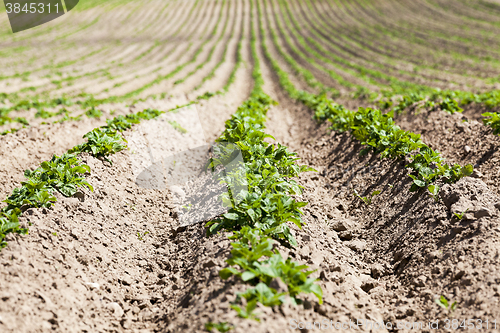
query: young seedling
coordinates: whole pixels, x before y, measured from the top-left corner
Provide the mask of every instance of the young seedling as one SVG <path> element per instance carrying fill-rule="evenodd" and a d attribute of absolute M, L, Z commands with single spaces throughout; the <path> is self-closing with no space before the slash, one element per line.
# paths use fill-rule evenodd
<path fill-rule="evenodd" d="M 125 202 L 125 205 L 131 209 L 135 211 L 136 209 L 136 204 L 129 203 Z"/>
<path fill-rule="evenodd" d="M 457 302 L 456 301 L 450 304 L 448 300 L 443 296 L 439 297 L 441 298 L 435 300 L 436 304 L 437 304 L 441 307 L 449 311 L 450 313 L 456 310 L 457 306 Z"/>
<path fill-rule="evenodd" d="M 460 213 L 454 213 L 454 214 L 457 218 L 458 220 L 462 220 L 465 214 L 469 209 L 467 208 L 466 210 Z"/>
<path fill-rule="evenodd" d="M 141 241 L 144 241 L 144 237 L 148 234 L 150 233 L 147 231 L 143 233 L 139 232 L 137 232 L 138 239 Z"/>
<path fill-rule="evenodd" d="M 361 199 L 366 205 L 370 205 L 372 203 L 372 199 L 377 195 L 381 193 L 381 191 L 376 190 L 371 193 L 370 196 L 363 197 L 358 194 L 357 190 L 354 190 L 354 196 L 355 196 Z"/>
<path fill-rule="evenodd" d="M 180 206 L 188 212 L 191 210 L 193 205 L 191 203 L 188 205 Z"/>
<path fill-rule="evenodd" d="M 429 185 L 428 188 L 429 193 L 431 197 L 436 201 L 434 202 L 439 202 L 439 196 L 438 194 L 440 189 L 439 186 L 435 185 Z"/>
<path fill-rule="evenodd" d="M 169 120 L 168 122 L 174 129 L 183 134 L 187 133 L 188 131 L 184 128 L 177 122 L 175 121 L 171 121 Z"/>
<path fill-rule="evenodd" d="M 230 331 L 233 327 L 226 322 L 217 323 L 209 322 L 205 324 L 205 328 L 207 331 L 212 332 L 213 329 L 215 329 L 220 332 L 223 333 Z"/>

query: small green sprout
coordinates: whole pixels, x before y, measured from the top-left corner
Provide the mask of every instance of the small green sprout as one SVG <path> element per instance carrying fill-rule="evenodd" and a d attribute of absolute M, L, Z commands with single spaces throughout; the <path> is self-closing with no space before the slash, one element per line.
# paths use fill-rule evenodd
<path fill-rule="evenodd" d="M 190 203 L 187 205 L 181 206 L 181 207 L 189 212 L 192 208 L 193 205 Z"/>
<path fill-rule="evenodd" d="M 187 133 L 188 131 L 184 128 L 177 122 L 175 121 L 171 121 L 169 120 L 168 122 L 174 129 L 183 134 Z"/>
<path fill-rule="evenodd" d="M 377 190 L 372 192 L 370 195 L 370 196 L 363 197 L 358 194 L 357 190 L 354 190 L 354 196 L 355 196 L 361 199 L 366 205 L 370 205 L 372 203 L 372 199 L 377 195 L 381 193 L 381 191 Z"/>
<path fill-rule="evenodd" d="M 451 312 L 455 311 L 457 307 L 457 303 L 456 301 L 450 304 L 448 300 L 443 296 L 439 297 L 441 298 L 435 300 L 436 304 L 437 304 L 441 307 Z"/>
<path fill-rule="evenodd" d="M 140 241 L 144 241 L 144 237 L 148 234 L 150 233 L 147 231 L 143 233 L 139 232 L 137 232 L 137 236 Z"/>
<path fill-rule="evenodd" d="M 205 324 L 205 328 L 208 332 L 212 332 L 213 329 L 215 329 L 220 332 L 223 333 L 230 331 L 233 327 L 228 324 L 229 323 L 225 322 L 218 323 L 209 322 Z"/>
<path fill-rule="evenodd" d="M 136 209 L 136 204 L 131 203 L 127 203 L 126 201 L 125 205 L 131 209 L 135 211 Z"/>
<path fill-rule="evenodd" d="M 458 220 L 462 220 L 465 214 L 469 209 L 467 208 L 466 210 L 460 213 L 454 213 L 454 214 L 457 218 Z"/>

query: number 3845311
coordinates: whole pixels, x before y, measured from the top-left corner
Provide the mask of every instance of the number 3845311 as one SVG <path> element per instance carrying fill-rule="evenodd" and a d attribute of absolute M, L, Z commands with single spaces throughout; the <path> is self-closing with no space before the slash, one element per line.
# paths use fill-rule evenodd
<path fill-rule="evenodd" d="M 7 14 L 16 13 L 14 14 L 24 13 L 28 14 L 29 13 L 33 14 L 37 13 L 41 14 L 42 13 L 59 13 L 60 8 L 58 3 L 54 4 L 34 3 L 25 3 L 23 6 L 19 3 L 5 3 Z"/>

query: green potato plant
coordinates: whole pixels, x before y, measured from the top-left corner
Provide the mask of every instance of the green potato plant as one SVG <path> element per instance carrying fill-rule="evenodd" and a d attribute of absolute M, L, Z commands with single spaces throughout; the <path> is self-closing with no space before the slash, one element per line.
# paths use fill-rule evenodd
<path fill-rule="evenodd" d="M 500 113 L 496 112 L 488 112 L 481 115 L 484 117 L 489 117 L 484 119 L 483 118 L 483 122 L 486 126 L 490 126 L 493 130 L 494 134 L 500 135 Z"/>

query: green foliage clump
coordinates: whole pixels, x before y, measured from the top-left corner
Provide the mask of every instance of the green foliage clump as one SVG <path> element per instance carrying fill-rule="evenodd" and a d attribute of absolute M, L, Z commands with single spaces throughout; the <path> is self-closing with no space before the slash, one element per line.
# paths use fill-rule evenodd
<path fill-rule="evenodd" d="M 120 115 L 110 120 L 106 120 L 107 125 L 102 128 L 106 130 L 107 131 L 111 132 L 115 131 L 119 131 L 121 132 L 131 128 L 133 124 L 136 124 L 140 122 L 139 118 L 137 117 L 131 117 L 134 115 L 128 115 L 126 116 Z"/>
<path fill-rule="evenodd" d="M 500 135 L 500 113 L 496 112 L 489 112 L 487 113 L 483 113 L 482 116 L 488 118 L 483 119 L 483 123 L 487 126 L 490 126 L 493 130 L 494 134 Z"/>
<path fill-rule="evenodd" d="M 181 126 L 178 122 L 171 120 L 168 121 L 168 122 L 174 129 L 182 134 L 184 134 L 188 132 L 186 129 Z"/>
<path fill-rule="evenodd" d="M 27 170 L 25 171 L 25 175 L 28 179 L 38 181 L 38 180 L 43 181 L 60 192 L 62 194 L 67 197 L 72 196 L 77 193 L 79 187 L 86 187 L 93 192 L 92 186 L 85 180 L 84 174 L 90 174 L 90 168 L 88 165 L 82 164 L 78 160 L 75 155 L 69 154 L 65 154 L 60 157 L 54 155 L 52 159 L 41 163 L 41 167 L 33 171 Z"/>
<path fill-rule="evenodd" d="M 354 190 L 354 196 L 362 200 L 366 205 L 370 205 L 372 202 L 373 198 L 381 193 L 381 191 L 377 190 L 372 192 L 369 196 L 362 196 L 356 191 L 358 190 Z"/>
<path fill-rule="evenodd" d="M 227 213 L 209 223 L 209 233 L 215 233 L 223 228 L 229 230 L 246 225 L 266 230 L 276 238 L 284 240 L 294 245 L 296 242 L 289 227 L 284 222 L 291 221 L 301 228 L 302 224 L 300 208 L 306 203 L 296 202 L 289 196 L 301 194 L 301 188 L 292 178 L 297 177 L 299 173 L 313 170 L 305 166 L 299 166 L 295 164 L 297 158 L 295 153 L 289 152 L 287 148 L 280 145 L 276 147 L 263 140 L 272 137 L 266 134 L 262 130 L 266 112 L 272 102 L 268 96 L 263 94 L 258 94 L 245 102 L 226 124 L 226 129 L 217 141 L 233 143 L 241 150 L 246 167 L 248 192 L 238 193 L 241 202 Z"/>
<path fill-rule="evenodd" d="M 14 189 L 12 194 L 5 201 L 8 205 L 5 210 L 18 209 L 22 211 L 28 208 L 40 208 L 42 207 L 49 208 L 56 200 L 52 193 L 56 190 L 67 197 L 75 195 L 80 187 L 86 187 L 91 190 L 93 190 L 92 186 L 86 181 L 83 175 L 90 172 L 90 168 L 78 160 L 75 155 L 69 154 L 65 154 L 59 157 L 55 155 L 50 161 L 42 162 L 41 167 L 33 171 L 27 169 L 24 175 L 27 180 L 21 183 L 22 187 Z"/>
<path fill-rule="evenodd" d="M 87 142 L 76 146 L 70 150 L 70 153 L 80 153 L 87 152 L 91 154 L 95 157 L 101 157 L 105 158 L 110 155 L 120 151 L 126 148 L 126 143 L 121 135 L 117 132 L 111 131 L 104 129 L 98 128 L 82 136 L 87 139 Z"/>
<path fill-rule="evenodd" d="M 103 114 L 102 110 L 96 109 L 94 106 L 90 108 L 85 112 L 85 115 L 89 118 L 100 118 Z"/>
<path fill-rule="evenodd" d="M 285 296 L 288 295 L 293 299 L 294 303 L 301 303 L 296 297 L 301 293 L 312 293 L 317 296 L 321 305 L 322 302 L 322 290 L 316 283 L 316 279 L 307 277 L 314 271 L 305 271 L 308 267 L 291 261 L 290 258 L 284 260 L 278 250 L 272 251 L 274 241 L 266 235 L 264 230 L 253 228 L 246 226 L 239 231 L 234 232 L 233 236 L 228 238 L 236 241 L 231 244 L 233 248 L 231 252 L 232 257 L 225 261 L 231 266 L 239 266 L 242 271 L 238 270 L 233 267 L 226 268 L 220 271 L 220 275 L 224 280 L 233 275 L 238 276 L 242 280 L 256 286 L 239 295 L 245 298 L 248 302 L 257 301 L 266 306 L 273 306 L 282 304 L 285 300 Z M 275 289 L 268 287 L 274 279 L 281 279 L 287 286 L 287 292 L 278 293 Z M 236 305 L 232 305 L 239 313 L 243 310 Z"/>
<path fill-rule="evenodd" d="M 219 92 L 213 92 L 207 91 L 207 92 L 197 97 L 198 100 L 207 100 L 213 97 L 214 96 L 219 94 Z"/>
<path fill-rule="evenodd" d="M 19 222 L 18 217 L 21 213 L 19 209 L 9 210 L 4 209 L 0 211 L 0 249 L 1 249 L 7 246 L 7 242 L 5 240 L 7 234 L 11 233 L 24 234 L 28 234 L 28 229 L 21 228 Z"/>
<path fill-rule="evenodd" d="M 2 131 L 0 134 L 1 136 L 5 135 L 18 132 L 21 129 L 26 127 L 24 126 L 20 128 L 13 128 L 6 130 Z"/>
<path fill-rule="evenodd" d="M 69 154 L 65 154 L 59 157 L 54 155 L 52 159 L 41 164 L 41 167 L 33 171 L 29 170 L 25 170 L 25 175 L 26 181 L 21 183 L 22 186 L 13 190 L 12 194 L 5 200 L 8 205 L 0 210 L 0 248 L 4 248 L 7 244 L 4 240 L 8 233 L 26 234 L 28 230 L 20 227 L 18 218 L 27 208 L 50 208 L 56 202 L 56 198 L 53 194 L 57 191 L 66 196 L 71 196 L 75 194 L 80 187 L 86 187 L 91 190 L 93 190 L 92 186 L 86 181 L 83 175 L 90 172 L 90 168 L 86 165 L 82 164 L 74 155 Z"/>

